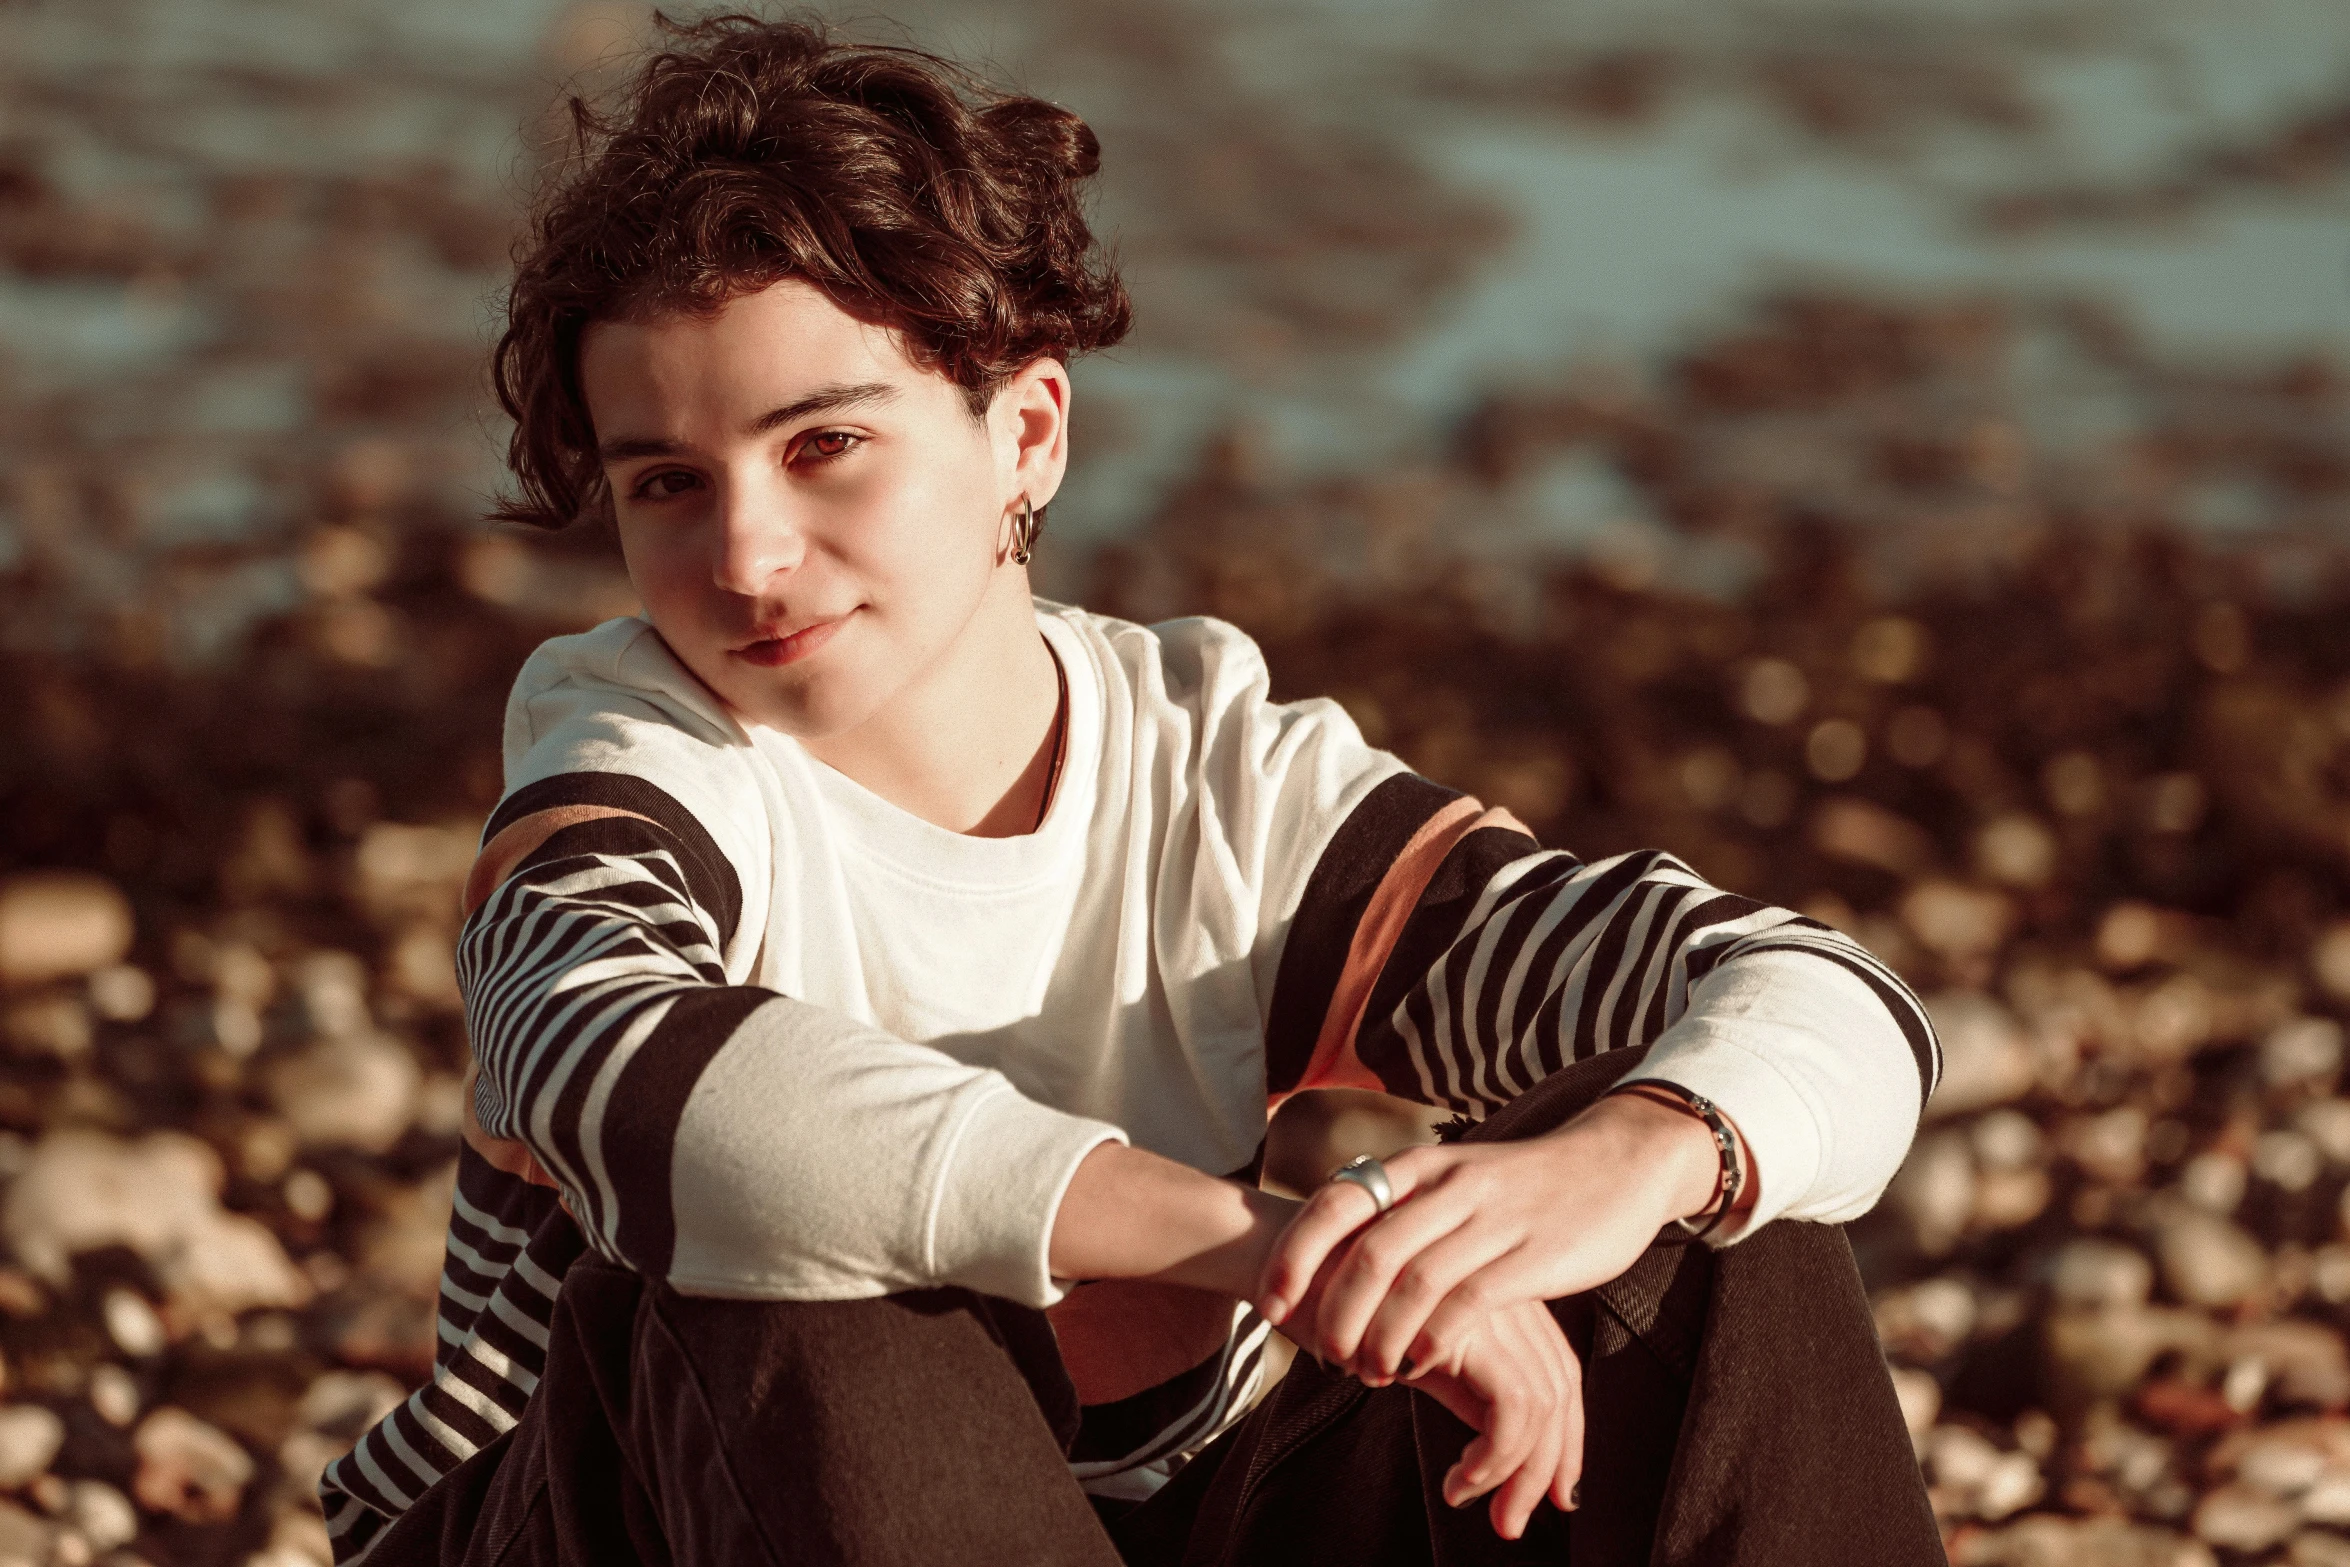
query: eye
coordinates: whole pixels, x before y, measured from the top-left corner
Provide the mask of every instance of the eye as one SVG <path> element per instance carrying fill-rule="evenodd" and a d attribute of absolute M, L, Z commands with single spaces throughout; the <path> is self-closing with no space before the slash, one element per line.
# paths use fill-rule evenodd
<path fill-rule="evenodd" d="M 665 469 L 655 471 L 639 480 L 632 492 L 635 498 L 651 500 L 669 499 L 699 486 L 698 476 L 686 470 Z"/>
<path fill-rule="evenodd" d="M 827 430 L 814 433 L 801 443 L 798 454 L 818 462 L 828 462 L 845 455 L 863 441 L 863 437 L 853 432 L 842 430 Z"/>

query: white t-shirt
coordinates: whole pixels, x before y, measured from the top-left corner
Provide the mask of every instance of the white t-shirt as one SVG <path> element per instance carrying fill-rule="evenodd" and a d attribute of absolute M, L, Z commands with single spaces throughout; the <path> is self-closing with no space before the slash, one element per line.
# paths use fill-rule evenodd
<path fill-rule="evenodd" d="M 1123 1139 L 1216 1175 L 1243 1171 L 1259 1156 L 1271 1103 L 1303 1086 L 1369 1085 L 1480 1116 L 1568 1060 L 1620 1044 L 1653 1043 L 1642 1072 L 1713 1098 L 1740 1127 L 1760 1176 L 1761 1203 L 1741 1232 L 1779 1217 L 1838 1221 L 1866 1210 L 1897 1168 L 1939 1064 L 1929 1027 L 1908 990 L 1858 947 L 1812 922 L 1723 893 L 1661 853 L 1582 864 L 1372 749 L 1334 702 L 1272 703 L 1259 650 L 1236 628 L 1205 618 L 1145 627 L 1039 602 L 1037 623 L 1069 683 L 1067 751 L 1054 801 L 1036 833 L 992 840 L 948 832 L 888 804 L 775 731 L 741 725 L 638 618 L 546 643 L 523 668 L 507 711 L 507 796 L 488 834 L 537 834 L 509 878 L 470 917 L 459 950 L 486 1130 L 525 1141 L 559 1182 L 589 1246 L 688 1292 L 785 1300 L 844 1299 L 953 1283 L 1040 1307 L 1062 1298 L 1045 1260 L 1058 1201 L 1079 1161 L 1104 1139 Z M 449 1401 L 458 1361 L 535 1371 L 521 1323 L 546 1321 L 555 1283 L 487 1166 L 468 1165 L 452 1236 L 441 1377 L 386 1422 L 405 1443 Z M 1107 1489 L 1146 1467 L 1161 1476 L 1239 1407 L 1266 1329 L 1240 1306 L 1213 1356 L 1169 1383 L 1186 1423 L 1142 1453 L 1083 1457 L 1078 1470 Z M 374 1434 L 328 1475 L 329 1520 L 367 1535 L 446 1465 L 386 1462 L 402 1445 Z M 480 1443 L 444 1428 L 437 1445 L 459 1459 Z"/>

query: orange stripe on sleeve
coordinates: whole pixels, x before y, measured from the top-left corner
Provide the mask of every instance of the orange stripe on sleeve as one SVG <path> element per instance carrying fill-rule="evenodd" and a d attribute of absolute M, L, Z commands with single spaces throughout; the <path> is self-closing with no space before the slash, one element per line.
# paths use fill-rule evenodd
<path fill-rule="evenodd" d="M 1497 827 L 1532 836 L 1511 813 L 1464 796 L 1444 806 L 1423 823 L 1399 853 L 1374 890 L 1357 925 L 1311 1058 L 1295 1090 L 1344 1086 L 1386 1092 L 1385 1085 L 1358 1059 L 1356 1041 L 1371 994 L 1389 957 L 1438 868 L 1463 838 L 1484 827 Z M 1273 1095 L 1275 1105 L 1288 1095 Z"/>
<path fill-rule="evenodd" d="M 620 817 L 653 822 L 639 813 L 598 805 L 554 806 L 523 817 L 505 827 L 482 849 L 467 876 L 463 891 L 462 914 L 469 917 L 525 858 L 556 832 L 589 821 Z"/>

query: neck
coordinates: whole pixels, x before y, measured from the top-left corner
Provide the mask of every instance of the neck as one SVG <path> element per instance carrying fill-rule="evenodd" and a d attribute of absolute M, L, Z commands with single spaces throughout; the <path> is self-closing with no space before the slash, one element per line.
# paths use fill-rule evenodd
<path fill-rule="evenodd" d="M 879 712 L 855 729 L 805 746 L 809 753 L 900 809 L 950 831 L 985 837 L 1020 836 L 1038 823 L 1053 759 L 1059 687 L 1053 656 L 1038 631 L 1024 571 L 1003 571 L 946 657 L 914 679 Z"/>

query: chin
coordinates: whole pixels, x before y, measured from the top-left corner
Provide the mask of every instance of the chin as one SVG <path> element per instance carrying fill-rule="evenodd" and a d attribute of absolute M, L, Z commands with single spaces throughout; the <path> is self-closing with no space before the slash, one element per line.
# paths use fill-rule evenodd
<path fill-rule="evenodd" d="M 747 722 L 783 733 L 803 742 L 821 742 L 854 729 L 870 717 L 876 704 L 863 692 L 827 688 L 832 682 L 813 682 L 801 689 L 785 692 L 765 688 L 726 693 L 730 705 Z"/>

